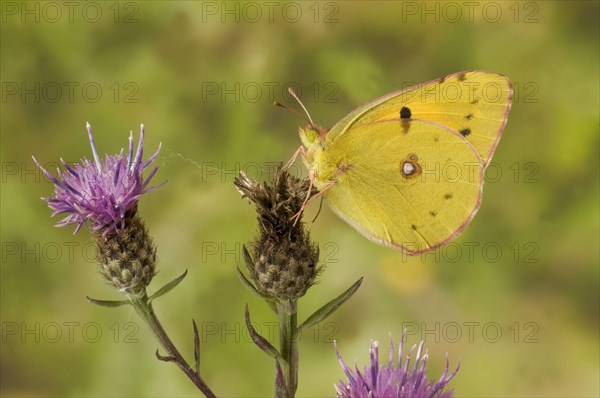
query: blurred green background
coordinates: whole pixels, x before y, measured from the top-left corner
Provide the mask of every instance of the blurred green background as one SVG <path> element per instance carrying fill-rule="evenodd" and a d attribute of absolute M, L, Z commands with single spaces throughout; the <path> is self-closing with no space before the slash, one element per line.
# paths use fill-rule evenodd
<path fill-rule="evenodd" d="M 296 86 L 315 121 L 328 128 L 356 106 L 400 87 L 468 69 L 494 70 L 508 75 L 514 84 L 515 98 L 509 121 L 489 172 L 482 207 L 470 227 L 452 244 L 429 255 L 410 258 L 367 241 L 325 207 L 316 222 L 307 226 L 320 246 L 325 269 L 319 281 L 300 302 L 300 320 L 364 275 L 364 284 L 355 296 L 325 323 L 305 333 L 300 340 L 300 379 L 298 396 L 333 396 L 333 384 L 343 377 L 332 342 L 335 338 L 347 363 L 367 364 L 370 339 L 387 342 L 390 331 L 396 341 L 407 327 L 410 345 L 424 338 L 430 353 L 429 375 L 437 379 L 449 354 L 451 368 L 460 360 L 461 370 L 452 383 L 459 397 L 599 396 L 599 54 L 599 2 L 546 1 L 534 2 L 247 2 L 3 2 L 0 63 L 2 76 L 1 131 L 2 181 L 1 204 L 1 392 L 3 396 L 194 396 L 198 392 L 175 366 L 155 360 L 156 341 L 129 308 L 106 309 L 89 304 L 84 297 L 119 299 L 120 295 L 102 281 L 93 259 L 94 249 L 88 232 L 54 228 L 48 207 L 38 198 L 52 194 L 52 186 L 34 167 L 31 154 L 53 170 L 60 157 L 70 162 L 91 155 L 84 122 L 92 123 L 99 153 L 114 153 L 127 145 L 128 132 L 146 124 L 146 154 L 163 143 L 156 183 L 168 178 L 168 185 L 142 198 L 140 211 L 158 245 L 159 271 L 150 288 L 155 290 L 187 269 L 188 277 L 177 289 L 155 303 L 157 313 L 186 358 L 193 359 L 191 317 L 197 321 L 202 334 L 202 374 L 218 396 L 272 396 L 274 369 L 272 362 L 251 343 L 243 325 L 243 310 L 246 303 L 264 336 L 275 340 L 275 320 L 268 307 L 243 288 L 234 272 L 242 264 L 241 245 L 250 241 L 256 229 L 254 210 L 233 188 L 235 170 L 244 169 L 250 176 L 266 180 L 275 163 L 288 160 L 298 146 L 298 118 L 271 105 L 273 99 L 291 105 L 286 88 Z M 310 206 L 306 219 L 311 220 L 318 206 Z"/>

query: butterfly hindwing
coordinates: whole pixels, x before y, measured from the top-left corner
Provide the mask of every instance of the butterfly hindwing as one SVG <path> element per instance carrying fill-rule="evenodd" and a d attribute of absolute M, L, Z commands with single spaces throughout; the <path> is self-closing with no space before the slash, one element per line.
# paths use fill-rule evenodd
<path fill-rule="evenodd" d="M 475 149 L 463 136 L 440 124 L 420 120 L 395 118 L 395 120 L 355 124 L 326 148 L 318 159 L 318 170 L 343 170 L 325 195 L 334 211 L 371 240 L 412 254 L 433 249 L 445 243 L 461 232 L 473 217 L 480 204 L 483 169 L 480 157 Z M 316 186 L 323 190 L 331 176 L 331 172 L 317 173 Z"/>

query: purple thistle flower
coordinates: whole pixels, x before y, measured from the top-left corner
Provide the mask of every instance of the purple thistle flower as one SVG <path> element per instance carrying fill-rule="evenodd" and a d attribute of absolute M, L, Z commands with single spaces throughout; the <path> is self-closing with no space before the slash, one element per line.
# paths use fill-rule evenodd
<path fill-rule="evenodd" d="M 335 387 L 338 397 L 348 398 L 452 398 L 455 390 L 442 391 L 459 370 L 460 364 L 453 373 L 448 375 L 449 369 L 448 355 L 446 355 L 446 368 L 439 380 L 428 381 L 426 374 L 426 364 L 428 357 L 427 351 L 421 356 L 424 342 L 422 340 L 418 346 L 414 363 L 410 368 L 411 357 L 416 345 L 410 349 L 403 365 L 403 344 L 406 333 L 405 331 L 399 345 L 398 362 L 394 368 L 394 351 L 393 340 L 390 334 L 390 348 L 388 364 L 379 367 L 378 342 L 371 342 L 370 353 L 370 366 L 365 366 L 362 374 L 357 365 L 355 372 L 347 367 L 337 349 L 337 345 L 334 341 L 339 362 L 344 372 L 348 378 L 348 382 L 340 381 Z"/>
<path fill-rule="evenodd" d="M 61 158 L 65 171 L 58 169 L 56 177 L 42 167 L 38 161 L 32 156 L 35 163 L 55 185 L 54 197 L 42 198 L 53 211 L 52 216 L 64 213 L 68 214 L 55 225 L 61 227 L 73 224 L 77 224 L 74 234 L 89 220 L 94 232 L 102 230 L 102 235 L 106 236 L 110 231 L 124 228 L 124 221 L 126 214 L 135 213 L 138 200 L 144 194 L 152 191 L 163 185 L 166 181 L 154 187 L 148 187 L 150 181 L 157 171 L 159 166 L 155 166 L 144 181 L 142 174 L 143 170 L 155 160 L 161 148 L 160 143 L 156 152 L 146 161 L 142 162 L 144 132 L 143 123 L 141 126 L 140 137 L 135 157 L 133 155 L 133 137 L 131 132 L 129 139 L 129 149 L 125 158 L 123 156 L 123 148 L 118 155 L 105 155 L 104 162 L 100 158 L 96 150 L 90 124 L 86 123 L 94 161 L 83 158 L 80 162 L 70 166 Z"/>

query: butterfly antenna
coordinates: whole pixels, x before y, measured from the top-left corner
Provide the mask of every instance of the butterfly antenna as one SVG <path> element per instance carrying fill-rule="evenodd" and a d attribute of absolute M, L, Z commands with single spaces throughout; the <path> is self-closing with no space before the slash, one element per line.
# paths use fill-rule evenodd
<path fill-rule="evenodd" d="M 295 92 L 292 87 L 288 87 L 288 91 L 300 105 L 302 107 L 306 114 L 310 122 L 310 126 L 314 126 L 314 124 L 310 115 L 306 108 Z"/>
<path fill-rule="evenodd" d="M 273 104 L 275 106 L 280 107 L 296 115 L 308 123 L 312 123 L 306 117 L 297 111 L 291 108 L 276 101 L 274 101 Z"/>

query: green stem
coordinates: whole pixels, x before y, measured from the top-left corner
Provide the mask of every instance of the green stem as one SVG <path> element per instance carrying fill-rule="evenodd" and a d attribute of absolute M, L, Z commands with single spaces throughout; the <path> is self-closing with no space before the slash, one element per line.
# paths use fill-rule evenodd
<path fill-rule="evenodd" d="M 159 321 L 146 294 L 141 297 L 135 298 L 131 298 L 132 305 L 140 316 L 148 325 L 159 342 L 169 355 L 168 360 L 176 363 L 178 366 L 186 375 L 207 398 L 216 398 L 215 394 L 209 388 L 199 374 L 194 371 L 189 365 L 179 352 L 166 333 Z"/>
<path fill-rule="evenodd" d="M 294 398 L 297 389 L 298 379 L 298 354 L 296 337 L 297 333 L 297 302 L 292 300 L 285 302 L 281 302 L 277 304 L 277 313 L 279 325 L 280 352 L 282 356 L 288 364 L 287 369 L 283 369 L 286 386 L 276 385 L 276 395 L 278 398 L 285 397 Z"/>

